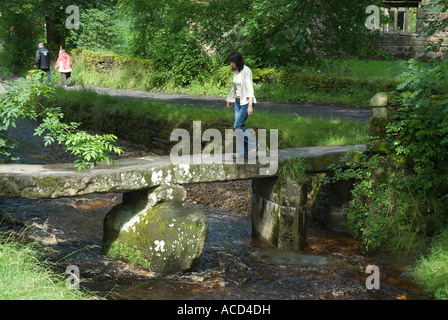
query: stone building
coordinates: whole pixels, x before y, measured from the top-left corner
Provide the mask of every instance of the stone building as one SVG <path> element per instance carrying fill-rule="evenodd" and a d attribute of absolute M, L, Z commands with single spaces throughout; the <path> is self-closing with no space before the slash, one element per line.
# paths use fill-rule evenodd
<path fill-rule="evenodd" d="M 373 43 L 375 47 L 391 54 L 396 59 L 406 59 L 417 58 L 420 60 L 427 61 L 440 56 L 447 55 L 448 47 L 448 29 L 443 32 L 438 32 L 431 37 L 418 34 L 422 29 L 430 20 L 435 18 L 430 16 L 428 10 L 423 8 L 424 5 L 430 2 L 430 0 L 420 0 L 420 1 L 406 0 L 402 1 L 384 1 L 390 8 L 381 8 L 382 12 L 391 19 L 390 24 L 385 25 L 381 25 L 379 30 L 380 36 L 378 40 Z M 431 52 L 423 56 L 419 56 L 427 47 L 428 40 L 435 42 L 442 40 L 442 44 L 438 52 Z M 448 13 L 441 13 L 439 18 L 447 17 Z"/>

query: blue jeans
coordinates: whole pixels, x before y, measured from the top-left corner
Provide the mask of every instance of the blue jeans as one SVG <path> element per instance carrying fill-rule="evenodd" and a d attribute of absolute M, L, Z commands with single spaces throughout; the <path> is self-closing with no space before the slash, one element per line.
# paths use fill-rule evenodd
<path fill-rule="evenodd" d="M 240 99 L 235 99 L 234 109 L 235 115 L 235 120 L 233 128 L 235 130 L 240 129 L 244 133 L 246 132 L 245 123 L 248 117 L 247 108 L 248 110 L 248 104 L 244 105 L 240 105 Z M 248 150 L 254 150 L 257 146 L 257 140 L 248 133 L 244 135 L 244 151 L 241 150 L 241 146 L 238 145 L 242 143 L 238 141 L 238 135 L 237 138 L 237 153 L 239 154 L 244 153 L 244 155 L 248 155 Z"/>
<path fill-rule="evenodd" d="M 39 69 L 42 71 L 46 73 L 48 82 L 51 82 L 51 71 L 48 69 Z M 41 83 L 43 80 L 43 74 L 40 80 Z"/>

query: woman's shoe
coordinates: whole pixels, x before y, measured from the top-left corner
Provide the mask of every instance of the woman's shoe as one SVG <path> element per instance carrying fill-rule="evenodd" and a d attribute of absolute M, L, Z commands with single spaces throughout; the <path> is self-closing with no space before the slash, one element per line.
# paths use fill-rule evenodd
<path fill-rule="evenodd" d="M 246 156 L 238 154 L 234 154 L 233 157 L 234 160 L 243 159 L 247 158 L 247 154 Z"/>

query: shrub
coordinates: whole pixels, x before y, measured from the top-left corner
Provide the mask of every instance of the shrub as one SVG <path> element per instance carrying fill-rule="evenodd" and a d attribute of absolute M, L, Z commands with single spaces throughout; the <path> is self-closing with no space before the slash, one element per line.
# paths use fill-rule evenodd
<path fill-rule="evenodd" d="M 337 164 L 332 166 L 335 170 L 335 176 L 324 181 L 349 180 L 354 178 L 355 182 L 352 192 L 352 199 L 345 211 L 347 215 L 348 226 L 352 234 L 363 241 L 363 248 L 366 253 L 372 253 L 381 251 L 399 255 L 408 253 L 420 249 L 425 243 L 428 231 L 425 225 L 430 224 L 432 216 L 425 216 L 419 209 L 419 199 L 402 188 L 401 180 L 405 175 L 403 170 L 397 169 L 391 160 L 381 154 L 372 155 L 360 152 L 355 152 L 341 159 L 345 166 Z"/>

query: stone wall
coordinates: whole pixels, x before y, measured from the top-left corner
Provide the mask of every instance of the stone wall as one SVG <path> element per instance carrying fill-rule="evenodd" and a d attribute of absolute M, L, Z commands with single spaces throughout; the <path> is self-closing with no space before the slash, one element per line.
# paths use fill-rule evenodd
<path fill-rule="evenodd" d="M 433 59 L 447 54 L 448 50 L 448 34 L 442 33 L 438 33 L 436 37 L 429 38 L 420 36 L 416 33 L 394 32 L 381 32 L 379 40 L 373 42 L 373 44 L 376 49 L 384 51 L 391 54 L 396 59 L 408 60 L 412 58 L 417 58 L 423 61 L 429 61 Z M 421 58 L 420 55 L 426 48 L 428 40 L 438 40 L 439 38 L 443 40 L 443 44 L 438 52 L 431 52 Z"/>
<path fill-rule="evenodd" d="M 151 60 L 133 57 L 120 56 L 113 54 L 108 54 L 100 52 L 96 52 L 87 50 L 81 50 L 72 52 L 72 58 L 74 61 L 74 63 L 78 63 L 82 62 L 89 68 L 97 72 L 101 72 L 110 71 L 116 68 L 129 69 L 133 70 L 144 69 L 150 72 L 153 68 L 153 63 Z"/>

